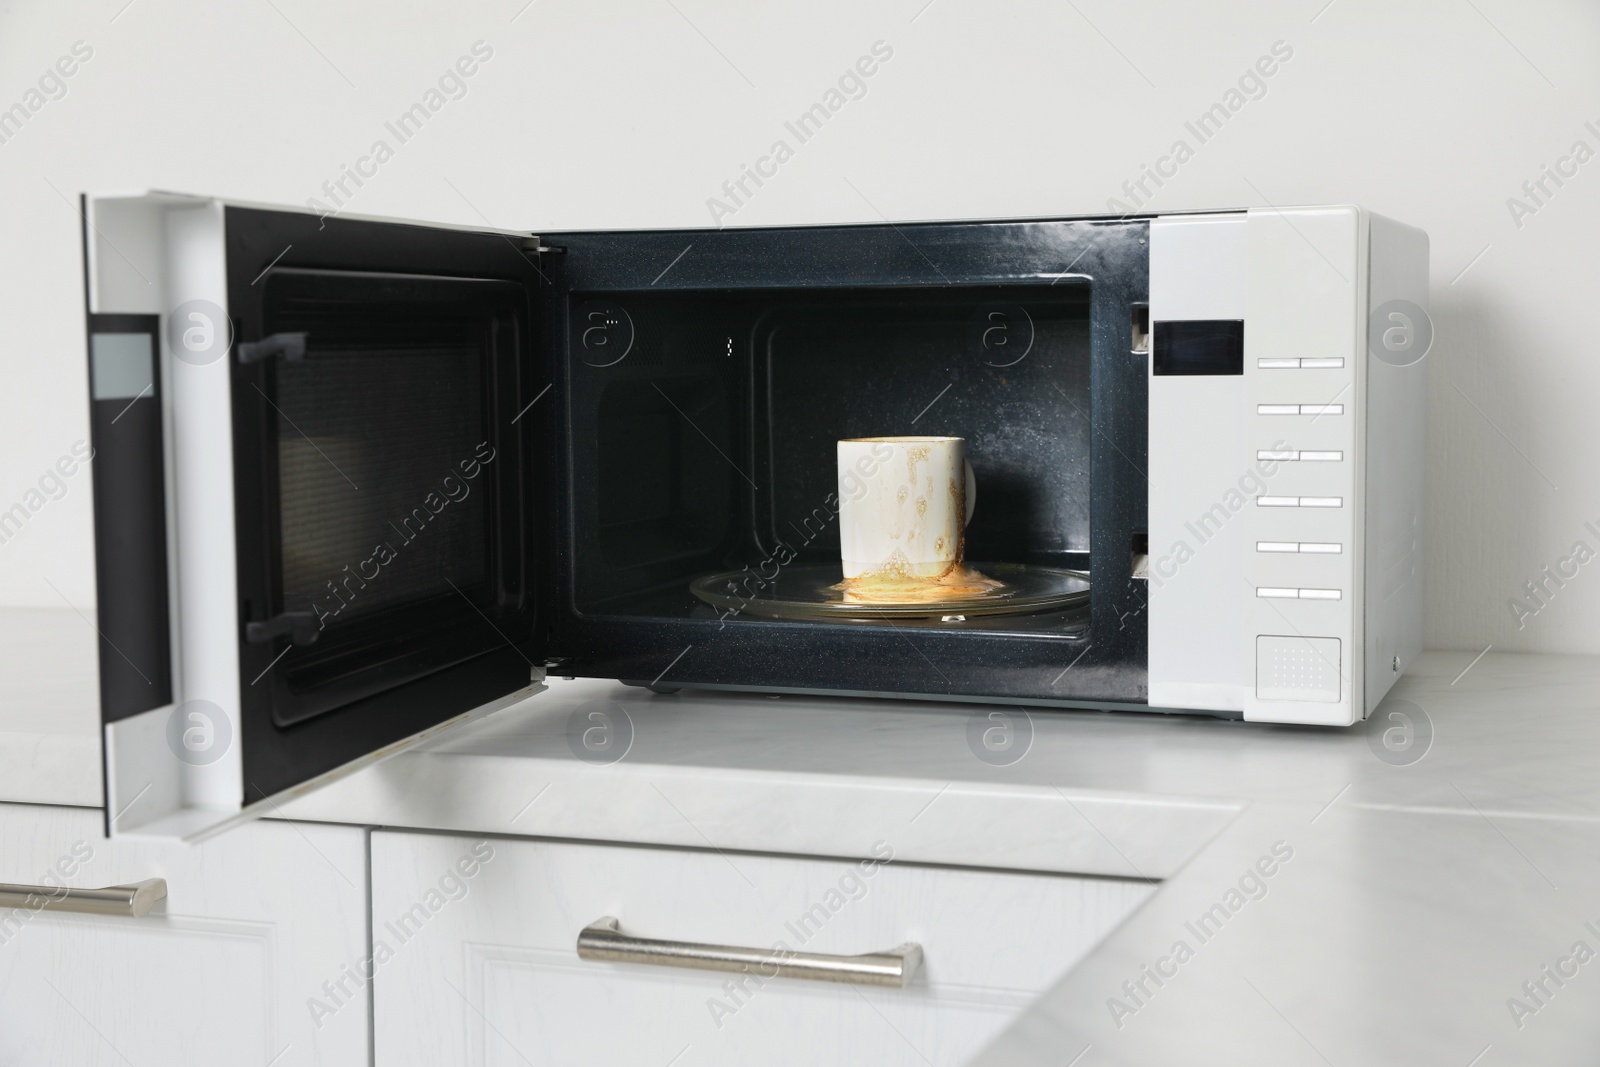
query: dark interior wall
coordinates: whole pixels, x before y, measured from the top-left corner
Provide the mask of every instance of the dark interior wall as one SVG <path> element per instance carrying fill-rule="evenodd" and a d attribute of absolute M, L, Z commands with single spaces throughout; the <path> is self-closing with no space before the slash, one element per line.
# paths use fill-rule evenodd
<path fill-rule="evenodd" d="M 874 434 L 964 436 L 979 481 L 979 504 L 970 533 L 970 559 L 1086 566 L 1089 543 L 1090 443 L 1090 340 L 1087 286 L 1017 287 L 581 295 L 572 302 L 626 323 L 616 348 L 575 366 L 572 380 L 573 506 L 579 528 L 595 531 L 573 545 L 578 604 L 593 611 L 682 612 L 691 606 L 686 584 L 705 571 L 756 563 L 784 544 L 800 556 L 821 561 L 837 557 L 835 441 Z"/>

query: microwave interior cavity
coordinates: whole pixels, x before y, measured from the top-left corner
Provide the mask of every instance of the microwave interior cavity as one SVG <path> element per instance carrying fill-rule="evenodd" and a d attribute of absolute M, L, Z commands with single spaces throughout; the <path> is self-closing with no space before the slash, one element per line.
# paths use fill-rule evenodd
<path fill-rule="evenodd" d="M 962 436 L 981 488 L 967 535 L 966 559 L 1088 570 L 1091 546 L 1090 305 L 1085 284 L 1015 286 L 574 294 L 570 302 L 569 374 L 573 432 L 573 515 L 593 536 L 573 543 L 573 586 L 578 610 L 592 614 L 700 617 L 709 612 L 689 591 L 690 582 L 709 570 L 747 570 L 759 587 L 789 565 L 835 563 L 839 558 L 837 440 L 888 434 Z M 974 616 L 972 627 L 1082 628 L 1080 609 L 1047 620 Z M 730 613 L 742 623 L 762 622 L 760 601 Z"/>

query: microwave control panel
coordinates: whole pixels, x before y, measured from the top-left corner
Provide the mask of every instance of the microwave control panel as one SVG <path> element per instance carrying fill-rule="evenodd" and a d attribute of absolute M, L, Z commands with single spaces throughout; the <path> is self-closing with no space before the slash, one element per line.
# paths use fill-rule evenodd
<path fill-rule="evenodd" d="M 1151 706 L 1241 712 L 1246 719 L 1345 725 L 1365 718 L 1421 646 L 1422 367 L 1377 359 L 1369 352 L 1369 315 L 1398 297 L 1426 304 L 1427 243 L 1420 232 L 1352 208 L 1331 207 L 1166 217 L 1151 222 L 1149 401 L 1149 696 Z"/>

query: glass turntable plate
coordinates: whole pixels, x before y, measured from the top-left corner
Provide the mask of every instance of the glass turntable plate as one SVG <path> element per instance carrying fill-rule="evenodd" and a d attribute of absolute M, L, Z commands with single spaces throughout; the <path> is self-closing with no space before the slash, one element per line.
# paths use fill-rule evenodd
<path fill-rule="evenodd" d="M 789 564 L 770 580 L 748 569 L 710 574 L 691 582 L 692 594 L 712 606 L 742 614 L 794 619 L 917 619 L 1024 614 L 1060 610 L 1088 602 L 1090 585 L 1087 572 L 1033 565 L 1002 563 L 970 563 L 962 580 L 952 585 L 918 582 L 861 585 L 846 589 L 839 562 L 827 564 Z"/>

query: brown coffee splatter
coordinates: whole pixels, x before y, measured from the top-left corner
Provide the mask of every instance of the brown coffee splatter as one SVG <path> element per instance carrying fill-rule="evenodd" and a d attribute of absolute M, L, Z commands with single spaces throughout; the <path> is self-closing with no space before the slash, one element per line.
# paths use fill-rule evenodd
<path fill-rule="evenodd" d="M 917 477 L 917 464 L 928 459 L 931 453 L 930 446 L 922 445 L 907 448 L 906 453 L 908 464 L 909 479 L 912 485 L 916 485 Z"/>
<path fill-rule="evenodd" d="M 845 603 L 876 604 L 943 604 L 955 601 L 987 599 L 1006 593 L 1009 588 L 1005 583 L 987 577 L 977 570 L 954 562 L 938 576 L 924 579 L 913 575 L 905 558 L 898 555 L 872 573 L 845 580 L 832 588 L 841 591 Z"/>

